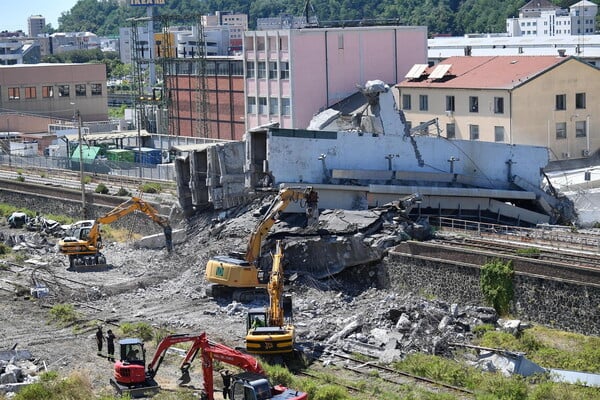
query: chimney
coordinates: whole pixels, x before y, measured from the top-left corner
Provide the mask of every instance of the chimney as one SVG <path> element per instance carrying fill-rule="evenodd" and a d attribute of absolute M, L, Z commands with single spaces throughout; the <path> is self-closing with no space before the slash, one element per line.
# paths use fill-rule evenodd
<path fill-rule="evenodd" d="M 565 57 L 566 55 L 566 50 L 564 49 L 557 49 L 559 57 Z"/>

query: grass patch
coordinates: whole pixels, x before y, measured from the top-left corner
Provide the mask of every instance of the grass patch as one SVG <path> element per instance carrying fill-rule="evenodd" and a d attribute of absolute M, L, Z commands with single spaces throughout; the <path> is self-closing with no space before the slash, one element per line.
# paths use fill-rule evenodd
<path fill-rule="evenodd" d="M 50 321 L 58 324 L 64 326 L 74 323 L 81 318 L 80 317 L 79 313 L 75 311 L 73 304 L 55 304 L 50 310 Z"/>
<path fill-rule="evenodd" d="M 145 342 L 152 340 L 154 336 L 154 331 L 151 325 L 145 322 L 138 322 L 134 323 L 124 323 L 120 325 L 121 337 L 130 337 L 139 338 Z"/>
<path fill-rule="evenodd" d="M 145 193 L 149 193 L 153 194 L 160 193 L 162 192 L 162 188 L 161 184 L 157 183 L 145 183 L 139 186 L 139 188 L 141 192 Z"/>

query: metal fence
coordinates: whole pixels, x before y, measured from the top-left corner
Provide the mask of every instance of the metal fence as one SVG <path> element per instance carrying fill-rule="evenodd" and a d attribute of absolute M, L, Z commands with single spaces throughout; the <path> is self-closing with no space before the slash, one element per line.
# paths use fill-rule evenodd
<path fill-rule="evenodd" d="M 174 182 L 176 180 L 174 168 L 172 164 L 144 164 L 129 162 L 122 162 L 106 160 L 94 160 L 94 163 L 83 163 L 84 172 L 96 175 L 100 174 L 137 178 L 148 180 L 170 181 Z M 80 172 L 80 166 L 79 161 L 66 157 L 20 156 L 0 154 L 0 164 L 6 166 L 16 169 L 26 170 L 31 168 L 45 170 L 63 169 Z"/>
<path fill-rule="evenodd" d="M 439 217 L 432 217 L 430 220 L 431 225 L 443 231 L 449 231 L 464 234 L 470 236 L 487 237 L 491 237 L 508 240 L 517 240 L 522 242 L 539 241 L 547 242 L 549 246 L 559 249 L 563 248 L 583 250 L 597 253 L 600 252 L 600 235 L 576 231 L 567 226 L 541 225 L 535 228 L 529 228 L 488 223 L 451 218 Z"/>

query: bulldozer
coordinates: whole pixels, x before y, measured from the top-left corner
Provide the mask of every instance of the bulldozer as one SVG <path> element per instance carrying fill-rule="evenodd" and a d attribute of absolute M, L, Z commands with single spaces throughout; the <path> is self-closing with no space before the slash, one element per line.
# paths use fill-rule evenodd
<path fill-rule="evenodd" d="M 97 266 L 106 264 L 106 258 L 100 251 L 103 247 L 100 228 L 101 224 L 110 224 L 131 213 L 137 211 L 143 212 L 159 225 L 163 228 L 167 250 L 172 252 L 172 229 L 169 223 L 169 219 L 159 214 L 157 210 L 147 202 L 138 197 L 133 197 L 119 205 L 112 210 L 95 220 L 86 220 L 78 221 L 70 226 L 65 237 L 58 242 L 59 252 L 68 256 L 70 268 L 81 266 Z"/>
<path fill-rule="evenodd" d="M 242 258 L 230 256 L 215 256 L 207 262 L 205 273 L 206 280 L 211 284 L 206 294 L 216 297 L 232 295 L 234 300 L 241 301 L 252 299 L 256 293 L 254 289 L 259 289 L 264 292 L 269 277 L 261 271 L 258 265 L 262 244 L 272 226 L 276 223 L 278 215 L 293 201 L 302 201 L 301 206 L 305 208 L 309 226 L 313 226 L 318 223 L 318 194 L 310 187 L 304 188 L 285 188 L 281 189 L 253 230 L 250 236 L 245 254 Z"/>

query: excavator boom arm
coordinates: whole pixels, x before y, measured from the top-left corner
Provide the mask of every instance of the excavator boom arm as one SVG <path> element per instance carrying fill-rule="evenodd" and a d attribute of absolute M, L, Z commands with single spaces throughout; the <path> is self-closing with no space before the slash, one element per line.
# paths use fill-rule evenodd
<path fill-rule="evenodd" d="M 283 326 L 284 320 L 283 310 L 281 302 L 284 286 L 284 278 L 282 261 L 283 259 L 283 253 L 281 241 L 277 241 L 275 253 L 273 255 L 273 263 L 271 277 L 267 287 L 268 293 L 269 293 L 270 305 L 268 312 L 268 322 L 269 326 Z"/>
<path fill-rule="evenodd" d="M 260 220 L 250 237 L 246 253 L 245 260 L 252 264 L 256 261 L 260 254 L 262 241 L 276 221 L 278 214 L 282 211 L 286 209 L 290 202 L 302 200 L 306 201 L 307 212 L 312 212 L 317 205 L 318 194 L 310 187 L 302 189 L 286 188 L 282 189 L 274 200 L 262 219 Z"/>

